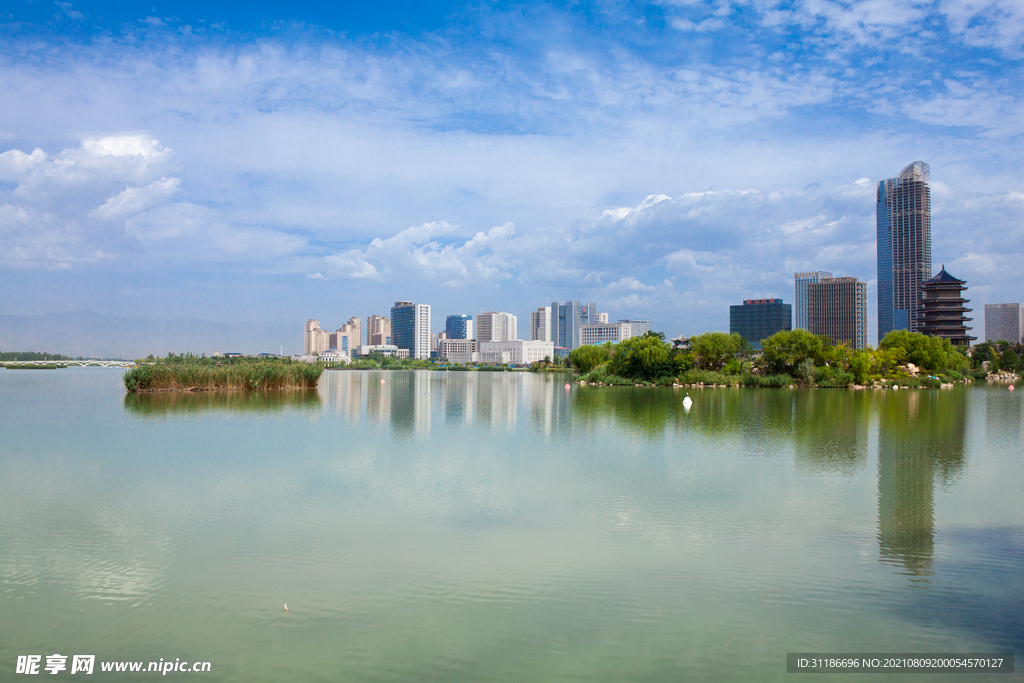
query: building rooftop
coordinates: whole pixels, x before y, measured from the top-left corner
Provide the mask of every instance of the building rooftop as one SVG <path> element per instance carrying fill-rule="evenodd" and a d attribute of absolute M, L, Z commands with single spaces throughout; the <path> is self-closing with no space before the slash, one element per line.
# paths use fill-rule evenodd
<path fill-rule="evenodd" d="M 963 284 L 966 282 L 958 279 L 946 272 L 943 264 L 939 273 L 931 278 L 922 282 L 922 285 L 933 284 L 943 284 L 947 283 L 952 284 Z"/>

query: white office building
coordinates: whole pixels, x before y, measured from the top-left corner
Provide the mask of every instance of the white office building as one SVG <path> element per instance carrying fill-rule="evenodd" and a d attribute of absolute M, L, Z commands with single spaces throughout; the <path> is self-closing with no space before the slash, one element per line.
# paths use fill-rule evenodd
<path fill-rule="evenodd" d="M 482 312 L 476 316 L 476 338 L 478 342 L 501 341 L 512 341 L 517 339 L 517 317 L 507 312 Z"/>
<path fill-rule="evenodd" d="M 333 347 L 321 353 L 318 358 L 321 362 L 332 363 L 349 363 L 351 359 L 349 352 L 335 347 Z"/>
<path fill-rule="evenodd" d="M 617 343 L 634 336 L 631 324 L 623 322 L 612 323 L 583 325 L 579 326 L 579 337 L 581 346 L 601 344 L 607 342 Z"/>
<path fill-rule="evenodd" d="M 631 325 L 632 336 L 636 337 L 641 336 L 651 331 L 652 327 L 652 324 L 650 320 L 639 320 L 619 319 L 617 323 L 627 323 Z"/>
<path fill-rule="evenodd" d="M 530 341 L 552 341 L 551 320 L 551 308 L 547 306 L 545 307 L 538 307 L 536 311 L 530 313 Z"/>
<path fill-rule="evenodd" d="M 477 341 L 470 339 L 444 339 L 439 341 L 438 358 L 447 360 L 452 363 L 463 364 L 474 363 L 478 361 L 477 346 Z"/>
<path fill-rule="evenodd" d="M 478 358 L 480 363 L 526 365 L 542 361 L 546 358 L 552 359 L 554 355 L 554 342 L 534 340 L 512 340 L 510 341 L 478 342 Z"/>

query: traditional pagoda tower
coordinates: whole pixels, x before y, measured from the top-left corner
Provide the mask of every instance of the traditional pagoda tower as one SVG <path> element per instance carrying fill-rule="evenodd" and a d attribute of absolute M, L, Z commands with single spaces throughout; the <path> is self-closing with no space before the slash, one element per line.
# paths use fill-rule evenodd
<path fill-rule="evenodd" d="M 926 335 L 949 339 L 953 344 L 966 345 L 977 338 L 966 333 L 973 328 L 966 323 L 974 319 L 965 316 L 973 310 L 965 306 L 970 301 L 962 298 L 962 292 L 967 289 L 966 282 L 950 275 L 942 266 L 939 274 L 923 282 L 921 286 L 923 297 L 920 310 L 921 332 Z"/>

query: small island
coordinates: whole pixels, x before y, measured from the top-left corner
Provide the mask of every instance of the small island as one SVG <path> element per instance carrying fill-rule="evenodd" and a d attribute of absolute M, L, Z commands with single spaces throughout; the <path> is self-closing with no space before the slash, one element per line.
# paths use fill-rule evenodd
<path fill-rule="evenodd" d="M 138 365 L 123 374 L 124 386 L 129 393 L 167 391 L 189 392 L 195 391 L 311 389 L 316 387 L 324 369 L 322 365 L 294 362 L 288 358 L 210 358 L 190 354 L 180 355 L 169 353 L 166 358 L 149 358 L 138 361 Z"/>

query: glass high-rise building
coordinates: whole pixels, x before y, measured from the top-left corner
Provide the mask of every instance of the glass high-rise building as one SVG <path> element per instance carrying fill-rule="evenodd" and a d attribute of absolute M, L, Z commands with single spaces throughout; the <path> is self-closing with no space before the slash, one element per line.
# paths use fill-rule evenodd
<path fill-rule="evenodd" d="M 599 321 L 595 303 L 591 302 L 567 301 L 569 302 L 551 302 L 551 336 L 556 348 L 574 349 L 581 345 L 579 334 L 579 326 L 595 324 Z"/>
<path fill-rule="evenodd" d="M 808 284 L 821 282 L 822 279 L 832 277 L 831 273 L 823 271 L 811 271 L 811 272 L 794 273 L 795 283 L 794 311 L 793 329 L 808 329 L 808 309 L 807 288 Z"/>
<path fill-rule="evenodd" d="M 473 324 L 473 317 L 465 314 L 453 314 L 446 317 L 446 334 L 448 339 L 459 339 L 461 340 L 473 338 L 472 328 Z"/>
<path fill-rule="evenodd" d="M 416 359 L 430 359 L 430 306 L 407 301 L 399 301 L 391 309 L 391 328 L 392 344 L 409 352 L 409 358 Z"/>
<path fill-rule="evenodd" d="M 761 341 L 780 331 L 792 329 L 792 313 L 790 304 L 785 304 L 781 298 L 766 298 L 762 299 L 746 299 L 742 305 L 730 305 L 730 333 L 736 333 L 742 336 L 756 349 L 761 349 Z"/>
<path fill-rule="evenodd" d="M 922 298 L 921 284 L 931 276 L 930 166 L 922 161 L 916 161 L 909 165 L 896 177 L 878 181 L 876 203 L 878 294 L 878 340 L 882 339 L 889 331 L 903 329 L 920 332 L 920 310 Z"/>

